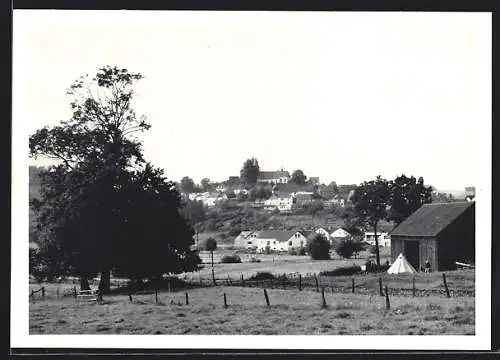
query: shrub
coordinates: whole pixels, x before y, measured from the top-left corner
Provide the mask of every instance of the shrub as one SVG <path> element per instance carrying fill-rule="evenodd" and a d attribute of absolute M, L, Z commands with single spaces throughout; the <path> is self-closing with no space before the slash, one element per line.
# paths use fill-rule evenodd
<path fill-rule="evenodd" d="M 212 251 L 216 250 L 217 246 L 217 243 L 215 239 L 211 237 L 207 239 L 201 244 L 203 249 L 207 251 Z"/>
<path fill-rule="evenodd" d="M 261 261 L 261 260 L 255 257 L 251 257 L 250 262 L 255 263 L 260 263 Z"/>
<path fill-rule="evenodd" d="M 335 249 L 336 253 L 343 257 L 344 258 L 349 259 L 353 254 L 357 253 L 362 250 L 363 250 L 364 246 L 364 244 L 358 241 L 354 241 L 349 239 L 348 240 L 344 240 L 340 241 L 336 244 Z"/>
<path fill-rule="evenodd" d="M 236 254 L 232 254 L 234 255 L 229 255 L 225 256 L 221 259 L 221 263 L 241 263 L 241 258 Z"/>
<path fill-rule="evenodd" d="M 276 278 L 274 276 L 274 275 L 269 272 L 259 272 L 256 274 L 249 278 L 249 280 L 267 280 Z"/>
<path fill-rule="evenodd" d="M 361 267 L 357 265 L 352 265 L 354 266 L 340 267 L 330 271 L 324 271 L 320 272 L 320 275 L 325 276 L 336 276 L 353 275 L 358 273 L 361 272 Z"/>
<path fill-rule="evenodd" d="M 307 242 L 307 250 L 313 260 L 329 260 L 330 258 L 329 249 L 330 251 L 330 244 L 324 235 L 320 234 L 316 234 Z"/>

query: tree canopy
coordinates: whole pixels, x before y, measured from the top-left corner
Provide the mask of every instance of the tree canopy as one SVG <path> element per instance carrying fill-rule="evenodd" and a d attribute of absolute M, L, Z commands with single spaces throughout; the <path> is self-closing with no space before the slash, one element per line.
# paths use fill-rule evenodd
<path fill-rule="evenodd" d="M 307 251 L 313 260 L 329 260 L 330 258 L 329 252 L 330 248 L 330 243 L 323 234 L 316 233 L 308 240 L 307 245 Z"/>
<path fill-rule="evenodd" d="M 40 199 L 32 199 L 31 203 L 36 219 L 37 238 L 40 248 L 40 255 L 53 273 L 69 273 L 81 276 L 81 287 L 88 287 L 87 279 L 101 273 L 100 289 L 104 292 L 109 291 L 109 279 L 111 270 L 122 273 L 133 279 L 154 278 L 166 273 L 175 273 L 196 270 L 199 259 L 190 249 L 193 239 L 193 232 L 180 213 L 180 197 L 173 183 L 164 178 L 162 169 L 156 169 L 144 159 L 141 142 L 135 135 L 151 128 L 144 116 L 137 118 L 131 104 L 136 83 L 143 75 L 115 67 L 106 66 L 100 69 L 94 77 L 82 76 L 70 86 L 67 92 L 72 98 L 71 104 L 72 117 L 51 128 L 45 127 L 36 131 L 29 139 L 30 156 L 57 159 L 58 163 L 40 172 Z"/>
<path fill-rule="evenodd" d="M 289 181 L 289 182 L 294 183 L 298 185 L 305 185 L 307 177 L 306 176 L 302 170 L 299 169 L 294 171 L 293 172 Z"/>
<path fill-rule="evenodd" d="M 181 179 L 180 186 L 181 190 L 184 194 L 188 194 L 196 192 L 196 186 L 194 182 L 190 177 L 186 176 Z"/>
<path fill-rule="evenodd" d="M 245 161 L 242 168 L 240 172 L 240 176 L 241 180 L 245 187 L 250 188 L 256 185 L 260 169 L 257 158 L 250 158 Z"/>
<path fill-rule="evenodd" d="M 399 224 L 424 204 L 432 202 L 432 187 L 425 187 L 423 178 L 421 177 L 417 180 L 414 176 L 408 177 L 403 174 L 390 183 L 391 200 L 391 204 L 387 219 L 396 223 Z"/>

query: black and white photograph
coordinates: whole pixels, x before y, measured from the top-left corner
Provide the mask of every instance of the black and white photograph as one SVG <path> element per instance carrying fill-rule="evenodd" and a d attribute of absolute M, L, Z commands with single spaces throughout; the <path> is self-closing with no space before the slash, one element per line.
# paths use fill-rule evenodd
<path fill-rule="evenodd" d="M 23 347 L 345 349 L 488 349 L 491 344 L 491 136 L 492 102 L 491 13 L 363 12 L 55 10 L 13 10 L 12 261 L 11 344 Z"/>

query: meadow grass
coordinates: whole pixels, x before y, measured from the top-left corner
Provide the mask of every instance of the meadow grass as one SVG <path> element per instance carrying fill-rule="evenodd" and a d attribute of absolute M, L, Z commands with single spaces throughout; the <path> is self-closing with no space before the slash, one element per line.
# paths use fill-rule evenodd
<path fill-rule="evenodd" d="M 420 298 L 391 296 L 391 310 L 385 310 L 385 298 L 377 295 L 347 294 L 326 294 L 327 309 L 321 309 L 321 294 L 310 291 L 268 289 L 271 306 L 267 307 L 262 288 L 219 287 L 194 289 L 189 291 L 189 305 L 185 305 L 185 292 L 159 293 L 159 305 L 155 304 L 154 295 L 138 295 L 133 297 L 133 303 L 129 302 L 128 296 L 118 295 L 106 296 L 101 304 L 83 301 L 78 302 L 73 298 L 36 300 L 29 303 L 30 334 L 226 334 L 311 335 L 315 334 L 390 335 L 475 334 L 475 297 L 448 298 L 436 296 Z M 223 293 L 227 294 L 228 308 L 223 307 Z"/>

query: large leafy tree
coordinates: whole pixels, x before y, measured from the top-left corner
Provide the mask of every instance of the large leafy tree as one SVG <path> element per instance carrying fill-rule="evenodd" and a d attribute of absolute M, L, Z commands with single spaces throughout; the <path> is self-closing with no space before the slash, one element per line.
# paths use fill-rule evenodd
<path fill-rule="evenodd" d="M 59 162 L 40 173 L 41 184 L 40 199 L 33 199 L 31 204 L 35 213 L 40 251 L 54 271 L 79 274 L 82 288 L 88 288 L 87 279 L 97 273 L 101 273 L 100 288 L 103 292 L 109 291 L 110 272 L 116 266 L 132 277 L 157 276 L 160 270 L 165 270 L 157 261 L 165 263 L 169 272 L 196 268 L 196 261 L 188 249 L 193 240 L 192 232 L 180 214 L 178 195 L 173 184 L 166 181 L 161 172 L 145 162 L 142 152 L 141 143 L 135 135 L 150 128 L 144 117 L 138 118 L 131 106 L 135 85 L 142 75 L 114 67 L 107 66 L 100 69 L 94 78 L 81 77 L 70 86 L 68 93 L 72 98 L 70 105 L 73 113 L 71 118 L 52 128 L 43 127 L 30 137 L 30 156 L 54 159 Z"/>
<path fill-rule="evenodd" d="M 399 224 L 424 204 L 432 202 L 432 187 L 428 187 L 424 185 L 424 181 L 422 177 L 417 180 L 414 176 L 408 177 L 403 174 L 395 179 L 390 185 L 391 197 L 391 206 L 388 215 L 388 220 Z"/>
<path fill-rule="evenodd" d="M 254 187 L 257 183 L 258 176 L 260 171 L 260 167 L 256 158 L 250 158 L 245 161 L 241 170 L 240 171 L 240 177 L 242 182 L 246 188 L 250 188 Z"/>
<path fill-rule="evenodd" d="M 194 182 L 190 177 L 186 176 L 182 178 L 180 183 L 181 191 L 186 194 L 188 194 L 196 192 L 196 186 Z"/>
<path fill-rule="evenodd" d="M 355 188 L 351 198 L 353 205 L 353 209 L 355 216 L 358 220 L 357 223 L 361 223 L 367 225 L 372 228 L 375 234 L 376 257 L 377 265 L 380 266 L 380 257 L 379 253 L 377 229 L 380 221 L 387 218 L 387 210 L 390 205 L 391 198 L 390 183 L 379 175 L 375 180 L 364 182 Z"/>

